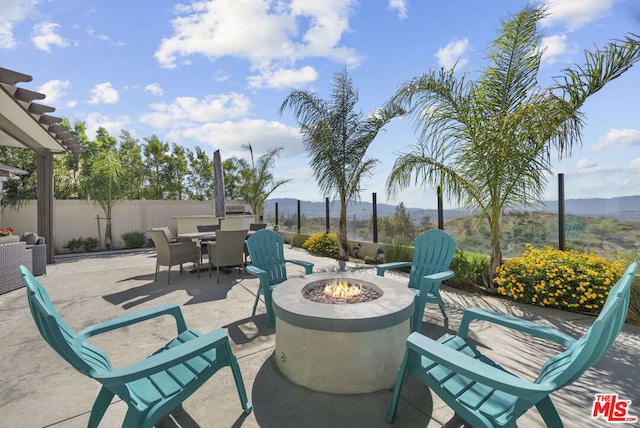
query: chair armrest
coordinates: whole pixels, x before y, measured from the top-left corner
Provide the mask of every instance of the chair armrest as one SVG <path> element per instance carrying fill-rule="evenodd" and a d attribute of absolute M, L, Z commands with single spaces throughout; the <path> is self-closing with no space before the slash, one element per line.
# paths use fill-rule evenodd
<path fill-rule="evenodd" d="M 457 335 L 465 339 L 467 338 L 470 323 L 475 320 L 482 320 L 486 321 L 522 332 L 561 344 L 566 347 L 568 347 L 575 342 L 574 338 L 558 330 L 527 320 L 495 312 L 481 308 L 469 308 L 465 310 Z"/>
<path fill-rule="evenodd" d="M 443 280 L 451 278 L 455 276 L 455 273 L 451 270 L 445 270 L 447 271 L 438 272 L 433 274 L 427 275 L 422 277 L 420 281 L 420 293 L 434 294 L 438 294 L 440 285 Z"/>
<path fill-rule="evenodd" d="M 121 316 L 89 327 L 78 333 L 80 339 L 85 340 L 90 337 L 130 325 L 161 316 L 169 315 L 175 317 L 178 334 L 187 329 L 185 321 L 179 306 L 175 304 L 165 304 L 159 306 L 127 314 Z"/>
<path fill-rule="evenodd" d="M 262 276 L 267 274 L 267 272 L 253 265 L 249 265 L 245 267 L 246 271 L 255 276 L 261 278 Z"/>
<path fill-rule="evenodd" d="M 378 276 L 384 276 L 384 272 L 389 269 L 393 269 L 403 267 L 407 267 L 412 265 L 412 262 L 391 262 L 393 263 L 380 264 L 376 266 L 376 272 Z"/>
<path fill-rule="evenodd" d="M 450 270 L 440 272 L 424 276 L 423 278 L 430 281 L 438 281 L 440 282 L 446 279 L 448 279 L 454 277 L 455 275 L 454 271 Z"/>
<path fill-rule="evenodd" d="M 407 339 L 407 348 L 429 359 L 454 372 L 494 389 L 530 400 L 536 401 L 536 395 L 542 398 L 554 389 L 552 385 L 532 383 L 456 350 L 450 348 L 415 331 Z"/>
<path fill-rule="evenodd" d="M 128 366 L 103 374 L 92 374 L 97 379 L 106 386 L 116 386 L 131 382 L 140 379 L 181 364 L 211 349 L 227 342 L 227 334 L 224 329 L 220 328 L 213 331 L 173 347 L 154 354 L 143 360 L 134 363 Z"/>
<path fill-rule="evenodd" d="M 285 259 L 285 262 L 287 262 L 301 266 L 305 268 L 305 274 L 311 274 L 313 271 L 313 263 L 303 261 L 299 260 L 295 260 Z"/>
<path fill-rule="evenodd" d="M 181 248 L 186 247 L 190 248 L 196 246 L 196 243 L 190 238 L 186 241 L 181 241 L 171 242 L 169 245 L 170 248 Z"/>

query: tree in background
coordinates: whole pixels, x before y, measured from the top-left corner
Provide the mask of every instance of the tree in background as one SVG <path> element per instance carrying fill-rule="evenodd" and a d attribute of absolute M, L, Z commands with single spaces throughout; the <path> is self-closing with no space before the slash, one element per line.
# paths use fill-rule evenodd
<path fill-rule="evenodd" d="M 391 243 L 395 242 L 401 244 L 411 245 L 420 230 L 407 210 L 403 202 L 401 202 L 395 207 L 394 214 L 390 217 L 378 217 L 377 221 L 378 231 L 378 235 L 380 242 Z M 373 227 L 373 220 L 370 216 L 368 223 L 368 230 L 372 235 Z M 428 214 L 426 217 L 428 222 L 429 217 Z"/>
<path fill-rule="evenodd" d="M 292 179 L 275 180 L 270 170 L 273 166 L 275 159 L 283 149 L 282 147 L 275 148 L 269 150 L 258 158 L 257 163 L 254 159 L 253 149 L 250 143 L 242 147 L 250 152 L 251 162 L 251 167 L 242 169 L 239 171 L 243 181 L 237 189 L 242 198 L 251 208 L 256 218 L 256 222 L 261 222 L 265 200 L 278 188 Z"/>
<path fill-rule="evenodd" d="M 120 137 L 119 153 L 123 168 L 122 172 L 123 176 L 122 180 L 125 187 L 125 195 L 126 199 L 141 199 L 142 197 L 145 180 L 145 164 L 142 158 L 142 148 L 138 140 L 132 137 L 128 131 L 123 130 Z"/>
<path fill-rule="evenodd" d="M 399 238 L 404 241 L 412 242 L 416 236 L 416 226 L 410 214 L 407 210 L 403 202 L 400 202 L 396 207 L 393 215 L 391 219 L 392 236 Z"/>
<path fill-rule="evenodd" d="M 182 200 L 187 195 L 185 178 L 188 173 L 188 167 L 187 152 L 185 148 L 172 142 L 171 147 L 171 152 L 167 164 L 165 165 L 166 179 L 165 187 L 167 190 L 167 199 Z"/>
<path fill-rule="evenodd" d="M 209 155 L 197 145 L 193 151 L 189 150 L 186 151 L 189 168 L 187 174 L 187 186 L 189 199 L 198 200 L 209 200 L 213 199 L 213 162 Z"/>
<path fill-rule="evenodd" d="M 174 143 L 169 151 L 169 144 L 163 142 L 155 135 L 144 139 L 144 146 L 126 130 L 122 130 L 118 143 L 103 127 L 97 131 L 95 140 L 89 141 L 86 132 L 86 123 L 79 121 L 72 126 L 63 118 L 63 123 L 70 129 L 85 150 L 79 154 L 62 153 L 54 155 L 54 199 L 90 199 L 89 188 L 93 193 L 99 184 L 91 180 L 103 180 L 105 171 L 100 170 L 96 177 L 94 169 L 101 164 L 96 161 L 113 162 L 117 158 L 121 164 L 118 180 L 122 186 L 119 199 L 172 199 L 211 200 L 214 194 L 213 171 L 213 161 L 205 151 L 196 145 L 194 151 Z M 243 199 L 240 188 L 247 190 L 256 184 L 270 193 L 279 185 L 269 172 L 277 153 L 265 155 L 266 165 L 260 159 L 251 166 L 245 159 L 234 157 L 223 160 L 226 199 Z M 13 177 L 3 186 L 3 205 L 17 205 L 22 201 L 35 199 L 36 189 L 36 154 L 29 149 L 4 147 L 0 148 L 0 163 L 17 167 L 27 171 L 24 175 Z M 253 181 L 246 182 L 246 177 Z"/>
<path fill-rule="evenodd" d="M 111 137 L 105 129 L 101 127 L 97 132 L 97 137 L 95 141 L 88 144 L 84 154 L 85 162 L 82 170 L 81 191 L 83 197 L 97 203 L 105 212 L 106 223 L 104 239 L 106 248 L 110 249 L 113 241 L 112 232 L 112 210 L 117 201 L 123 198 L 126 192 L 123 163 L 117 148 L 117 142 L 115 138 Z"/>
<path fill-rule="evenodd" d="M 159 200 L 164 199 L 166 190 L 164 185 L 167 181 L 167 177 L 166 166 L 170 158 L 168 154 L 169 147 L 167 143 L 163 143 L 155 134 L 150 137 L 145 139 L 146 143 L 143 150 L 145 158 L 147 185 L 148 186 L 145 190 L 145 196 L 150 199 L 155 199 Z"/>
<path fill-rule="evenodd" d="M 35 199 L 36 191 L 36 154 L 32 150 L 21 148 L 13 148 L 0 146 L 0 164 L 16 167 L 28 173 L 23 175 L 12 176 L 3 184 L 2 197 L 2 206 L 19 206 L 22 201 L 30 199 Z"/>
<path fill-rule="evenodd" d="M 431 217 L 429 214 L 425 214 L 422 218 L 419 225 L 419 233 L 421 233 L 431 229 L 435 226 L 431 223 Z"/>
<path fill-rule="evenodd" d="M 223 161 L 222 164 L 224 178 L 225 192 L 225 198 L 229 200 L 238 200 L 243 198 L 239 190 L 242 184 L 242 171 L 249 168 L 249 164 L 244 158 L 231 157 Z"/>
<path fill-rule="evenodd" d="M 82 157 L 78 155 L 65 153 L 57 155 L 53 157 L 54 195 L 54 199 L 74 199 L 79 198 L 80 189 Z M 88 143 L 88 138 L 86 134 L 86 126 L 84 122 L 76 122 L 72 127 L 67 119 L 63 118 L 62 125 L 67 127 L 75 137 L 82 147 L 86 147 Z"/>
<path fill-rule="evenodd" d="M 444 185 L 444 193 L 454 202 L 474 210 L 478 217 L 488 222 L 491 235 L 491 277 L 502 262 L 500 217 L 506 209 L 532 206 L 542 199 L 546 183 L 546 174 L 550 169 L 550 152 L 556 149 L 560 157 L 569 155 L 573 145 L 580 143 L 583 124 L 581 108 L 587 99 L 630 68 L 640 57 L 640 42 L 637 36 L 630 36 L 593 52 L 585 51 L 585 64 L 564 70 L 564 75 L 554 79 L 554 85 L 548 88 L 539 88 L 537 79 L 543 52 L 541 45 L 542 33 L 536 26 L 546 15 L 546 8 L 527 5 L 522 11 L 505 19 L 498 37 L 487 50 L 488 64 L 477 81 L 467 80 L 464 75 L 458 78 L 452 70 L 433 70 L 404 84 L 390 101 L 390 105 L 406 109 L 422 129 L 419 142 L 411 152 L 399 156 L 387 181 L 387 190 L 391 193 L 409 186 L 415 177 L 415 184 Z"/>
<path fill-rule="evenodd" d="M 342 261 L 348 259 L 347 220 L 347 205 L 349 200 L 359 200 L 362 179 L 370 175 L 379 160 L 366 157 L 366 151 L 378 133 L 399 111 L 394 105 L 385 110 L 376 110 L 363 119 L 363 113 L 354 111 L 359 98 L 348 73 L 344 70 L 335 75 L 330 100 L 321 99 L 314 93 L 295 90 L 288 95 L 280 107 L 280 113 L 287 109 L 291 109 L 300 126 L 303 143 L 311 159 L 310 166 L 321 192 L 331 196 L 337 195 L 340 201 L 340 211 L 338 237 L 339 257 Z"/>

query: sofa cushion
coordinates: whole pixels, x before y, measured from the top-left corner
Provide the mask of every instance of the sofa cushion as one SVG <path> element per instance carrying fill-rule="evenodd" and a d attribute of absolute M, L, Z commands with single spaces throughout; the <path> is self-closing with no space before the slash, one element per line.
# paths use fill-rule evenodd
<path fill-rule="evenodd" d="M 36 233 L 30 232 L 26 232 L 24 233 L 23 233 L 20 239 L 20 241 L 24 241 L 27 245 L 35 245 L 38 239 L 38 235 Z"/>

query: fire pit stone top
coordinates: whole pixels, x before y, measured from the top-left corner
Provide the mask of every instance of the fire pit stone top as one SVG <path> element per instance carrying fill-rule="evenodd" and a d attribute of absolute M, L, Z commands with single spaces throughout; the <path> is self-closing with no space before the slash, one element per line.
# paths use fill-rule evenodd
<path fill-rule="evenodd" d="M 361 332 L 387 328 L 408 319 L 413 311 L 414 295 L 407 286 L 392 279 L 356 272 L 327 272 L 292 278 L 278 285 L 273 292 L 273 306 L 278 318 L 290 324 L 309 329 L 327 331 L 350 332 Z M 341 304 L 320 303 L 309 300 L 303 296 L 303 289 L 310 283 L 335 280 L 341 278 L 381 290 L 381 297 L 365 303 Z"/>

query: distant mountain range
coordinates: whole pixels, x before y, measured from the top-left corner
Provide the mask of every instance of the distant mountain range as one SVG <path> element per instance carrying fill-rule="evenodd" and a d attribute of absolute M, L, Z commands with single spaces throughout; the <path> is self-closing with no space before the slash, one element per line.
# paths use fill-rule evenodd
<path fill-rule="evenodd" d="M 580 199 L 565 199 L 565 213 L 575 215 L 589 217 L 609 217 L 627 221 L 640 221 L 640 195 L 620 197 L 606 199 L 602 198 Z M 290 216 L 296 214 L 298 200 L 289 198 L 267 199 L 265 206 L 265 217 L 275 216 L 275 204 L 278 203 L 278 216 Z M 349 218 L 368 219 L 372 214 L 373 210 L 372 203 L 363 201 L 357 202 L 352 201 L 347 208 Z M 308 218 L 319 217 L 324 217 L 326 212 L 325 202 L 300 201 L 301 213 Z M 429 215 L 432 222 L 437 221 L 437 209 L 410 208 L 405 207 L 415 221 L 420 221 L 425 215 Z M 379 217 L 393 216 L 397 205 L 377 203 L 377 213 Z M 468 213 L 462 208 L 456 209 L 445 209 L 443 215 L 446 220 L 466 215 Z M 546 201 L 536 210 L 541 211 L 558 212 L 558 201 Z M 340 206 L 338 201 L 332 201 L 330 205 L 330 217 L 338 217 Z"/>

